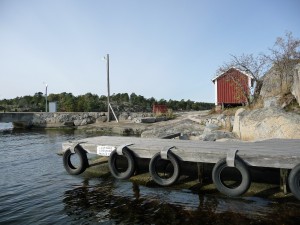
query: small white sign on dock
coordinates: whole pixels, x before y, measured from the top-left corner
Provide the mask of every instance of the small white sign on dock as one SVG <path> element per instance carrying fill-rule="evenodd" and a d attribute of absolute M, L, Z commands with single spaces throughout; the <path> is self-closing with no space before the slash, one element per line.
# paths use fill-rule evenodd
<path fill-rule="evenodd" d="M 116 149 L 114 146 L 97 146 L 97 154 L 103 156 L 110 156 L 111 152 Z"/>

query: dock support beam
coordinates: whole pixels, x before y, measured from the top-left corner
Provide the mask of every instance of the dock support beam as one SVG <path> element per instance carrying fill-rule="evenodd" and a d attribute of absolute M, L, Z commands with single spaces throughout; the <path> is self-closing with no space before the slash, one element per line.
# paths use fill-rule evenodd
<path fill-rule="evenodd" d="M 283 191 L 284 194 L 286 195 L 288 193 L 287 189 L 288 173 L 288 169 L 280 169 L 280 190 Z"/>
<path fill-rule="evenodd" d="M 200 185 L 202 185 L 204 180 L 204 163 L 201 163 L 197 162 L 198 176 L 198 180 Z"/>

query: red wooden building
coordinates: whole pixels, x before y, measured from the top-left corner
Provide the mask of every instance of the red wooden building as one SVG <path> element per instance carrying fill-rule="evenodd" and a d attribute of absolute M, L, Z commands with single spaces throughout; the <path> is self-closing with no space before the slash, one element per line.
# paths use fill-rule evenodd
<path fill-rule="evenodd" d="M 215 106 L 227 106 L 231 105 L 232 106 L 243 105 L 248 103 L 247 98 L 250 94 L 250 89 L 253 84 L 253 76 L 234 67 L 221 74 L 215 77 L 212 81 L 215 86 Z"/>

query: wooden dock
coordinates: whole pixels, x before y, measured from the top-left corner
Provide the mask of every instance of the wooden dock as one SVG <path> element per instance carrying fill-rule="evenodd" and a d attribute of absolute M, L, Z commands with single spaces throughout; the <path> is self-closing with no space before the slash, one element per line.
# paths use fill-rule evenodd
<path fill-rule="evenodd" d="M 239 168 L 238 169 L 244 178 L 250 175 L 246 168 L 244 173 L 244 167 L 260 167 L 279 168 L 286 171 L 286 177 L 292 168 L 293 182 L 289 176 L 289 184 L 296 187 L 290 187 L 294 195 L 300 199 L 300 139 L 276 139 L 254 142 L 241 142 L 237 141 L 219 142 L 209 142 L 185 140 L 129 137 L 103 136 L 90 138 L 63 143 L 62 148 L 63 152 L 71 154 L 76 153 L 76 148 L 83 152 L 105 156 L 110 156 L 113 151 L 117 153 L 116 155 L 123 155 L 122 150 L 127 149 L 134 158 L 147 158 L 152 160 L 159 155 L 164 160 L 170 160 L 174 166 L 175 173 L 177 169 L 176 161 L 183 161 L 199 163 L 215 163 L 218 168 L 214 168 L 213 173 L 216 173 L 215 179 L 221 176 L 221 172 L 226 166 Z M 226 190 L 223 193 L 234 196 L 238 194 L 231 193 L 232 188 L 225 186 Z M 161 185 L 167 184 L 172 184 L 173 180 L 165 183 L 163 178 L 157 177 L 162 181 Z M 245 186 L 246 190 L 250 184 L 246 183 Z M 115 167 L 116 177 L 119 177 Z M 175 159 L 171 160 L 173 154 Z M 243 194 L 244 189 L 239 194 Z M 151 161 L 150 163 L 150 171 L 151 169 Z M 174 177 L 174 181 L 178 178 Z M 121 180 L 124 177 L 120 176 Z M 229 192 L 226 192 L 227 188 Z"/>

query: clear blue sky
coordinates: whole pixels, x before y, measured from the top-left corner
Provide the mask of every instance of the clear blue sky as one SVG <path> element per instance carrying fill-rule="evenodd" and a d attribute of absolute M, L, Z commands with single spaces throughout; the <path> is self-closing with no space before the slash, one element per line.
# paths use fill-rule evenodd
<path fill-rule="evenodd" d="M 300 0 L 294 0 L 108 0 L 0 0 L 0 99 L 28 95 L 33 95 L 37 92 L 45 92 L 44 81 L 49 85 L 48 93 L 72 92 L 75 96 L 89 92 L 100 95 L 106 95 L 106 63 L 100 59 L 108 53 L 110 58 L 111 93 L 130 93 L 134 92 L 147 98 L 187 100 L 214 102 L 214 88 L 211 80 L 219 66 L 230 59 L 230 54 L 255 53 L 266 52 L 274 43 L 277 36 L 284 36 L 286 31 L 292 32 L 295 37 L 300 38 Z"/>

